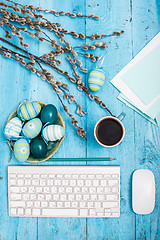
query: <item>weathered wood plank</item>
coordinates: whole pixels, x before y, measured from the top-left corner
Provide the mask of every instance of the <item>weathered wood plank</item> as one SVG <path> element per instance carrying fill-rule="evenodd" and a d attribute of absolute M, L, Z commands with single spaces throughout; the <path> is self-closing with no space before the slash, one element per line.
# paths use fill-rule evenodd
<path fill-rule="evenodd" d="M 86 8 L 88 13 L 95 12 L 101 16 L 101 23 L 94 24 L 98 34 L 99 33 L 110 33 L 116 30 L 124 30 L 125 32 L 121 37 L 114 37 L 106 39 L 108 43 L 107 55 L 104 68 L 108 75 L 107 79 L 102 89 L 97 93 L 100 97 L 107 105 L 114 115 L 119 115 L 123 110 L 126 114 L 126 117 L 123 122 L 126 129 L 126 135 L 122 144 L 114 148 L 106 149 L 98 145 L 94 139 L 93 134 L 93 128 L 96 122 L 102 117 L 109 114 L 97 106 L 93 106 L 91 102 L 87 101 L 88 111 L 88 124 L 89 136 L 87 150 L 87 157 L 98 156 L 96 157 L 103 156 L 115 157 L 117 158 L 116 162 L 110 163 L 107 162 L 107 165 L 121 165 L 121 216 L 117 219 L 88 219 L 87 230 L 88 239 L 135 239 L 135 220 L 134 215 L 131 209 L 131 174 L 134 167 L 134 112 L 124 106 L 121 102 L 116 99 L 118 92 L 109 82 L 132 58 L 132 46 L 131 25 L 130 21 L 131 17 L 131 8 L 130 1 L 97 1 L 95 6 L 94 1 L 87 1 Z M 87 20 L 87 34 L 91 33 L 91 24 Z M 90 69 L 95 68 L 93 64 L 88 65 Z M 93 108 L 95 115 L 92 114 Z M 93 145 L 95 150 L 93 153 Z"/>
<path fill-rule="evenodd" d="M 159 183 L 160 185 L 159 175 L 160 139 L 160 128 L 158 128 L 137 114 L 135 114 L 135 159 L 136 169 L 143 168 L 151 170 L 154 173 L 156 182 L 156 202 L 154 211 L 148 215 L 136 215 L 136 239 L 160 239 L 160 194 Z M 160 24 L 158 20 L 159 16 L 157 13 L 160 9 L 160 6 L 156 5 L 155 1 L 147 1 L 143 2 L 136 0 L 132 2 L 133 12 L 132 18 L 133 20 L 133 56 L 134 56 L 160 31 Z"/>

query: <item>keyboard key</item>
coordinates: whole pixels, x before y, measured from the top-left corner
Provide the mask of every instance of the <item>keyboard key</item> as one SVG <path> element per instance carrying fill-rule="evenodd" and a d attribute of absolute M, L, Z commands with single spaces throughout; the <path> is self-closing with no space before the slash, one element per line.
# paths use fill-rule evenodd
<path fill-rule="evenodd" d="M 80 208 L 85 208 L 86 206 L 86 202 L 80 202 L 79 205 Z"/>
<path fill-rule="evenodd" d="M 41 214 L 41 210 L 37 208 L 38 209 L 32 209 L 32 212 L 33 216 L 40 216 Z"/>
<path fill-rule="evenodd" d="M 16 215 L 17 211 L 16 212 L 16 208 L 11 208 L 10 211 L 11 214 Z"/>
<path fill-rule="evenodd" d="M 53 184 L 53 179 L 48 179 L 47 181 L 47 185 L 50 186 L 54 185 Z"/>
<path fill-rule="evenodd" d="M 110 193 L 111 189 L 110 187 L 105 187 L 104 190 L 105 193 Z"/>
<path fill-rule="evenodd" d="M 110 186 L 114 186 L 118 185 L 118 180 L 108 180 L 108 185 Z"/>
<path fill-rule="evenodd" d="M 78 215 L 78 210 L 76 209 L 70 209 L 64 208 L 66 209 L 59 208 L 61 209 L 56 208 L 58 209 L 42 209 L 42 216 L 46 216 L 47 218 L 47 216 L 62 217 L 62 216 L 67 217 L 77 217 Z"/>
<path fill-rule="evenodd" d="M 46 182 L 46 180 L 45 179 L 41 179 L 40 181 L 40 185 L 43 186 L 45 186 Z"/>
<path fill-rule="evenodd" d="M 49 205 L 50 208 L 55 208 L 56 206 L 56 202 L 50 202 Z M 45 205 L 45 207 L 46 207 L 46 206 Z"/>
<path fill-rule="evenodd" d="M 25 201 L 10 201 L 10 206 L 13 207 L 25 207 Z"/>
<path fill-rule="evenodd" d="M 57 202 L 57 208 L 62 208 L 63 206 L 63 202 Z"/>
<path fill-rule="evenodd" d="M 78 208 L 78 202 L 72 202 L 71 205 L 71 207 L 76 208 Z"/>
<path fill-rule="evenodd" d="M 31 194 L 30 197 L 31 200 L 36 200 L 36 194 Z"/>
<path fill-rule="evenodd" d="M 38 186 L 39 184 L 39 180 L 37 179 L 33 179 L 32 181 L 32 185 Z"/>
<path fill-rule="evenodd" d="M 48 206 L 48 202 L 44 201 L 42 202 L 41 203 L 41 207 L 44 208 Z"/>
<path fill-rule="evenodd" d="M 17 181 L 17 185 L 22 186 L 24 184 L 24 180 L 22 179 L 18 179 Z"/>
<path fill-rule="evenodd" d="M 95 209 L 90 209 L 89 211 L 89 215 L 92 216 L 96 216 L 96 212 Z"/>
<path fill-rule="evenodd" d="M 20 188 L 18 187 L 10 187 L 10 192 L 16 193 L 19 192 Z"/>
<path fill-rule="evenodd" d="M 27 209 L 29 208 L 25 209 L 25 215 L 27 216 L 31 215 L 31 209 Z"/>
<path fill-rule="evenodd" d="M 111 213 L 107 212 L 106 211 L 104 215 L 107 217 L 111 217 Z"/>
<path fill-rule="evenodd" d="M 39 208 L 40 208 L 40 202 L 36 201 L 34 203 L 34 207 Z"/>
<path fill-rule="evenodd" d="M 87 205 L 88 208 L 93 208 L 94 207 L 94 203 L 92 202 L 88 202 Z"/>
<path fill-rule="evenodd" d="M 24 178 L 24 175 L 22 174 L 18 174 L 17 177 L 20 178 Z"/>
<path fill-rule="evenodd" d="M 25 174 L 25 178 L 31 178 L 33 176 L 30 174 Z"/>
<path fill-rule="evenodd" d="M 37 193 L 41 193 L 42 191 L 42 187 L 36 187 L 36 191 Z"/>
<path fill-rule="evenodd" d="M 120 176 L 116 174 L 112 174 L 112 178 L 118 178 Z"/>
<path fill-rule="evenodd" d="M 49 174 L 49 178 L 53 178 L 54 179 L 55 178 L 55 174 Z"/>
<path fill-rule="evenodd" d="M 23 194 L 23 200 L 25 200 L 25 201 L 29 200 L 29 194 Z"/>
<path fill-rule="evenodd" d="M 65 202 L 64 204 L 65 208 L 67 208 L 71 207 L 71 203 L 69 202 Z"/>
<path fill-rule="evenodd" d="M 80 209 L 80 216 L 87 216 L 88 214 L 88 209 Z"/>
<path fill-rule="evenodd" d="M 40 177 L 39 174 L 33 174 L 33 178 L 39 178 Z"/>
<path fill-rule="evenodd" d="M 118 200 L 118 195 L 107 195 L 106 198 L 106 200 L 111 201 Z"/>
<path fill-rule="evenodd" d="M 99 180 L 93 180 L 93 186 L 99 186 Z"/>
<path fill-rule="evenodd" d="M 46 197 L 42 194 L 38 194 L 38 198 L 36 199 L 40 200 L 44 200 L 44 197 Z"/>
<path fill-rule="evenodd" d="M 19 200 L 23 197 L 22 196 L 21 194 L 17 194 L 14 193 L 10 194 L 11 201 L 12 200 Z"/>
<path fill-rule="evenodd" d="M 103 207 L 106 208 L 111 208 L 118 207 L 118 202 L 103 202 Z"/>
<path fill-rule="evenodd" d="M 17 210 L 17 214 L 21 216 L 24 215 L 24 209 L 22 208 L 18 208 Z"/>
<path fill-rule="evenodd" d="M 10 179 L 10 185 L 13 185 L 11 186 L 16 185 L 16 180 L 14 179 Z"/>
<path fill-rule="evenodd" d="M 21 192 L 23 193 L 27 192 L 27 187 L 23 186 L 21 188 Z"/>
<path fill-rule="evenodd" d="M 51 187 L 51 193 L 57 193 L 57 187 Z"/>
<path fill-rule="evenodd" d="M 48 201 L 52 199 L 52 198 L 51 194 L 46 194 L 45 198 L 46 196 L 46 200 L 48 200 Z"/>
<path fill-rule="evenodd" d="M 35 187 L 30 187 L 28 188 L 29 192 L 30 193 L 35 193 Z"/>
<path fill-rule="evenodd" d="M 27 207 L 33 207 L 33 202 L 31 201 L 27 201 L 26 204 Z"/>
<path fill-rule="evenodd" d="M 61 195 L 60 196 L 60 200 L 62 201 L 66 201 L 67 199 L 67 195 L 63 194 Z"/>
<path fill-rule="evenodd" d="M 95 202 L 95 207 L 96 209 L 101 208 L 101 203 L 99 202 Z"/>
<path fill-rule="evenodd" d="M 26 179 L 24 183 L 26 186 L 32 185 L 31 184 L 31 180 L 30 179 Z"/>
<path fill-rule="evenodd" d="M 48 187 L 44 187 L 43 191 L 45 192 L 43 193 L 49 193 L 50 192 L 50 188 Z"/>
<path fill-rule="evenodd" d="M 103 179 L 103 180 L 100 181 L 100 185 L 102 186 L 106 186 L 107 185 L 107 181 Z"/>
<path fill-rule="evenodd" d="M 66 187 L 66 193 L 72 193 L 72 188 L 70 187 Z"/>
<path fill-rule="evenodd" d="M 112 187 L 112 192 L 114 193 L 118 193 L 119 189 L 118 187 Z"/>
<path fill-rule="evenodd" d="M 89 200 L 89 195 L 83 195 L 83 200 Z"/>
<path fill-rule="evenodd" d="M 16 178 L 16 174 L 10 174 L 10 178 Z"/>
<path fill-rule="evenodd" d="M 103 187 L 97 187 L 97 193 L 103 193 Z"/>

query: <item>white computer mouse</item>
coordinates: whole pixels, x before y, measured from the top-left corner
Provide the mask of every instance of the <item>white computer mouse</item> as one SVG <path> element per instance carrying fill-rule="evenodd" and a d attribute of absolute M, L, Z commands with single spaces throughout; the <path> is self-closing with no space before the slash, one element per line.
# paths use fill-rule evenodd
<path fill-rule="evenodd" d="M 154 208 L 155 204 L 155 179 L 153 174 L 150 170 L 144 169 L 139 169 L 141 170 L 137 170 L 133 173 L 132 182 L 132 207 L 134 212 L 138 214 L 148 214 L 152 212 Z"/>

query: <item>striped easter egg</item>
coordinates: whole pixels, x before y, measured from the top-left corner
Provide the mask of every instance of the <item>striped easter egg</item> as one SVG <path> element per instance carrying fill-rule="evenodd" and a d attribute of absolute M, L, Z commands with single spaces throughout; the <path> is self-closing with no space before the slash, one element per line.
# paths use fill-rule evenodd
<path fill-rule="evenodd" d="M 15 117 L 11 119 L 6 125 L 4 131 L 4 133 L 7 139 L 11 139 L 18 138 L 21 132 L 22 128 L 22 124 L 21 120 L 17 117 Z"/>
<path fill-rule="evenodd" d="M 94 70 L 90 72 L 88 80 L 88 85 L 91 90 L 95 92 L 99 90 L 102 86 L 104 84 L 105 78 L 105 73 L 102 69 L 98 68 L 94 69 Z"/>
<path fill-rule="evenodd" d="M 41 105 L 38 103 L 34 101 L 30 102 L 27 102 L 21 105 L 18 110 L 18 115 L 23 121 L 32 119 L 34 118 L 40 113 L 41 109 Z"/>
<path fill-rule="evenodd" d="M 28 158 L 30 154 L 30 147 L 28 142 L 24 139 L 20 139 L 16 141 L 14 145 L 14 154 L 16 158 L 19 162 L 25 162 Z"/>
<path fill-rule="evenodd" d="M 35 118 L 27 122 L 24 126 L 22 130 L 25 137 L 31 139 L 37 137 L 40 132 L 42 127 L 42 123 L 40 119 L 39 118 Z"/>
<path fill-rule="evenodd" d="M 58 125 L 49 125 L 45 127 L 42 132 L 42 136 L 43 136 L 45 140 L 50 141 L 55 141 L 59 140 L 63 137 L 65 133 L 65 129 L 62 126 Z"/>

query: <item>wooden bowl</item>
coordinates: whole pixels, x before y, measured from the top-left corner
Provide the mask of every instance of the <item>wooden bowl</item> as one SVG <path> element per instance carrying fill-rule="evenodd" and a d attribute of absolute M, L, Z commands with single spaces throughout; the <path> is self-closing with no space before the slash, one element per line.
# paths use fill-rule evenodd
<path fill-rule="evenodd" d="M 38 163 L 43 162 L 47 160 L 57 152 L 60 146 L 63 141 L 65 136 L 64 136 L 58 141 L 52 142 L 48 142 L 47 149 L 47 153 L 45 157 L 45 158 L 38 159 L 34 158 L 32 155 L 25 161 L 27 162 L 34 163 Z M 54 124 L 60 125 L 65 128 L 65 124 L 60 114 L 58 112 L 58 117 L 55 123 Z M 17 108 L 9 117 L 7 121 L 7 123 L 14 117 L 18 116 L 17 113 Z M 9 142 L 8 140 L 8 144 L 12 152 L 13 152 L 14 144 L 14 142 Z M 42 108 L 46 105 L 48 104 L 42 102 L 38 102 L 41 106 Z"/>

